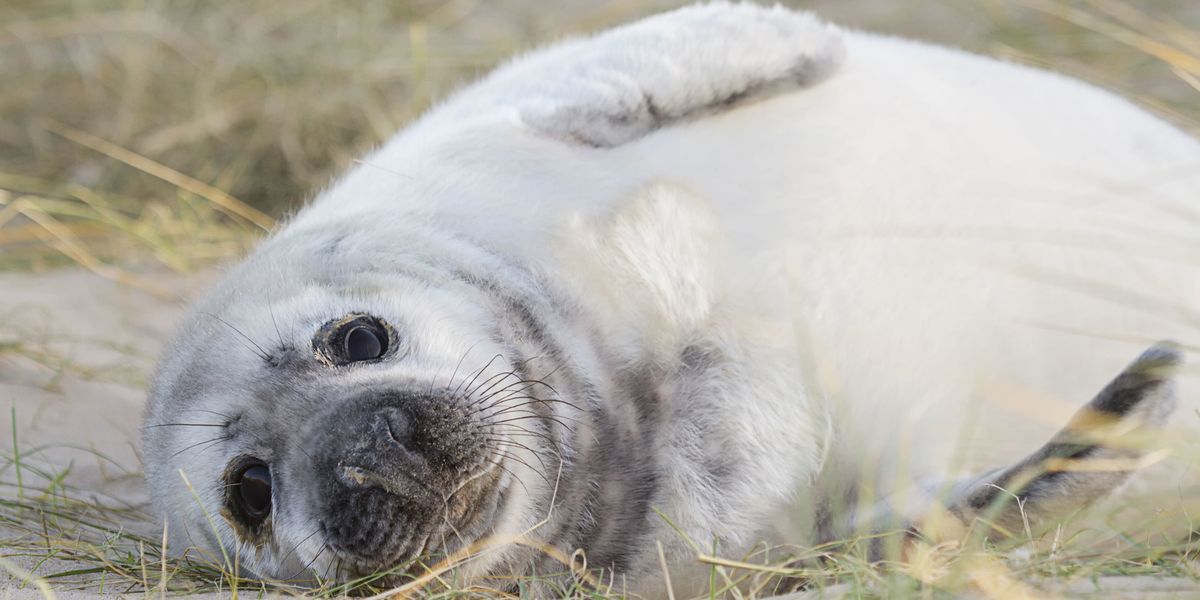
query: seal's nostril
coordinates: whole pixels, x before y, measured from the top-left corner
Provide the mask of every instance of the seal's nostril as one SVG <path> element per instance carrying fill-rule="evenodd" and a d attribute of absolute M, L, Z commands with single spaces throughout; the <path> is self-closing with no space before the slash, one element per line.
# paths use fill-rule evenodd
<path fill-rule="evenodd" d="M 411 428 L 410 421 L 401 409 L 392 407 L 388 407 L 380 410 L 376 418 L 382 423 L 383 429 L 391 438 L 395 442 L 401 446 L 407 448 L 409 447 L 411 438 Z"/>
<path fill-rule="evenodd" d="M 365 486 L 372 482 L 372 474 L 361 467 L 341 465 L 336 473 L 342 483 L 350 487 L 360 487 Z"/>

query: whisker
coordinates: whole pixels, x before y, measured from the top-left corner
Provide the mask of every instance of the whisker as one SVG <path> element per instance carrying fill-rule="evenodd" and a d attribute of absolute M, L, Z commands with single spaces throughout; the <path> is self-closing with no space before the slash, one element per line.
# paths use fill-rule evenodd
<path fill-rule="evenodd" d="M 517 380 L 493 392 L 491 386 L 480 395 L 488 398 L 492 394 L 496 394 L 501 393 L 515 386 L 532 381 L 520 376 Z M 516 375 L 517 371 L 522 369 L 530 362 L 543 358 L 541 355 L 536 355 L 517 362 L 509 373 L 511 375 Z"/>
<path fill-rule="evenodd" d="M 284 563 L 297 550 L 300 545 L 302 545 L 310 539 L 314 535 L 320 532 L 320 525 L 314 531 L 300 541 L 293 545 L 292 549 L 281 558 L 279 560 L 280 563 Z"/>
<path fill-rule="evenodd" d="M 474 372 L 474 376 L 468 381 L 463 381 L 468 388 L 471 387 L 479 376 L 498 359 L 502 358 L 502 354 L 496 354 L 485 364 L 481 368 Z M 453 390 L 456 397 L 464 385 L 463 384 L 461 384 Z"/>
<path fill-rule="evenodd" d="M 517 370 L 524 368 L 531 361 L 541 358 L 541 355 L 530 357 L 518 362 L 511 371 L 510 370 L 505 376 L 515 376 Z M 501 380 L 493 384 L 486 389 L 479 392 L 481 396 L 485 396 L 497 385 L 503 381 L 503 377 Z M 470 392 L 466 395 L 469 397 L 476 392 Z M 522 379 L 517 379 L 519 383 Z"/>
<path fill-rule="evenodd" d="M 530 388 L 534 387 L 535 383 L 527 380 L 519 380 L 486 396 L 467 406 L 472 406 L 481 402 L 494 399 L 498 402 L 505 400 L 513 394 L 519 394 L 527 392 Z M 526 385 L 518 390 L 511 389 L 522 384 Z M 501 397 L 501 394 L 508 394 Z"/>
<path fill-rule="evenodd" d="M 498 433 L 505 436 L 511 436 L 532 437 L 539 438 L 545 441 L 550 445 L 557 448 L 558 442 L 549 433 L 537 431 L 533 431 L 520 425 L 512 424 L 508 424 L 502 429 L 506 430 Z M 496 428 L 485 425 L 476 425 L 477 428 L 491 434 L 497 434 Z M 514 428 L 520 432 L 507 431 Z"/>
<path fill-rule="evenodd" d="M 503 436 L 508 439 L 515 438 L 528 438 L 539 439 L 552 449 L 554 455 L 558 456 L 558 441 L 546 433 L 531 431 L 519 425 L 509 424 L 504 427 L 505 431 L 498 431 L 493 427 L 479 427 L 479 430 L 487 436 Z M 506 431 L 507 430 L 521 430 L 519 431 Z"/>
<path fill-rule="evenodd" d="M 294 580 L 301 574 L 309 570 L 314 562 L 324 553 L 328 546 L 323 544 L 322 549 L 306 564 L 297 572 L 288 577 L 289 580 Z M 314 531 L 303 539 L 296 543 L 293 547 L 279 562 L 283 563 L 302 545 L 315 535 L 321 531 L 321 527 L 319 525 Z"/>
<path fill-rule="evenodd" d="M 554 403 L 564 404 L 582 412 L 579 408 L 569 402 L 553 398 L 541 398 L 534 396 L 511 396 L 505 399 L 522 400 L 526 401 L 518 404 L 506 405 L 502 404 L 500 400 L 491 403 L 474 411 L 469 414 L 478 414 L 499 406 L 514 407 L 526 406 L 536 404 L 548 405 Z"/>
<path fill-rule="evenodd" d="M 494 448 L 488 448 L 495 456 L 501 456 L 507 460 L 511 460 L 519 463 L 527 467 L 534 473 L 540 477 L 548 484 L 550 483 L 546 475 L 522 459 L 508 452 Z"/>
<path fill-rule="evenodd" d="M 240 336 L 240 337 L 253 346 L 253 348 L 247 348 L 256 353 L 259 357 L 265 361 L 270 361 L 270 355 L 260 346 L 240 330 L 229 323 L 220 317 L 211 313 L 205 312 L 198 313 L 214 319 L 228 327 Z"/>
<path fill-rule="evenodd" d="M 336 562 L 336 566 L 334 569 L 334 576 L 336 577 L 339 572 L 340 574 L 344 560 L 342 557 L 338 557 Z M 331 563 L 331 565 L 333 564 L 335 563 Z"/>
<path fill-rule="evenodd" d="M 533 419 L 544 419 L 554 422 L 569 431 L 575 432 L 573 427 L 561 422 L 554 418 L 533 414 L 535 415 L 528 415 L 492 422 L 495 424 L 506 424 L 516 422 L 527 421 Z"/>
<path fill-rule="evenodd" d="M 510 413 L 515 414 L 522 414 L 535 417 L 550 416 L 537 411 L 532 408 L 528 408 L 528 405 L 536 403 L 523 403 L 518 405 L 506 406 L 487 414 L 488 418 L 492 418 Z"/>
<path fill-rule="evenodd" d="M 548 454 L 560 460 L 561 456 L 556 449 L 552 448 L 535 449 L 521 442 L 506 438 L 485 438 L 485 442 L 498 442 L 524 449 L 536 455 Z"/>
<path fill-rule="evenodd" d="M 450 386 L 453 382 L 458 372 L 466 358 L 483 340 L 474 343 L 464 352 L 447 382 L 444 390 L 448 391 Z M 437 379 L 431 379 L 430 392 L 432 394 L 433 382 Z"/>
<path fill-rule="evenodd" d="M 535 385 L 541 385 L 548 389 L 554 396 L 561 396 L 553 386 L 541 380 L 521 380 L 499 390 L 491 395 L 497 395 L 503 393 L 512 387 L 523 383 L 528 384 L 525 388 L 513 392 L 513 394 L 518 394 L 523 393 Z M 576 405 L 567 403 L 577 410 L 583 410 Z M 500 400 L 501 402 L 511 396 L 504 396 Z M 563 399 L 558 401 L 566 402 Z"/>
<path fill-rule="evenodd" d="M 163 427 L 227 427 L 228 425 L 224 423 L 165 423 L 161 424 L 143 425 L 140 429 L 147 429 Z"/>
<path fill-rule="evenodd" d="M 509 414 L 510 415 L 521 415 L 525 418 L 537 419 L 545 416 L 541 413 L 539 413 L 532 410 L 519 407 L 514 407 L 506 409 L 487 415 L 491 418 L 498 416 Z"/>
<path fill-rule="evenodd" d="M 529 438 L 540 439 L 546 442 L 552 446 L 552 448 L 557 448 L 557 444 L 547 436 L 544 434 L 530 432 L 528 433 L 504 432 L 504 433 L 509 439 L 516 438 Z M 557 456 L 557 450 L 552 450 L 553 451 Z M 509 426 L 513 428 L 518 426 Z"/>
<path fill-rule="evenodd" d="M 311 570 L 313 565 L 330 549 L 328 542 L 323 539 L 321 548 L 315 556 L 309 562 L 304 568 L 304 571 Z M 328 578 L 327 575 L 329 567 L 328 565 L 321 573 L 314 572 L 313 575 L 319 586 L 323 587 Z"/>
<path fill-rule="evenodd" d="M 581 422 L 577 419 L 566 415 L 545 415 L 520 406 L 513 406 L 496 411 L 487 415 L 489 419 L 511 412 L 518 414 L 524 414 L 523 419 L 543 419 L 554 422 L 564 427 L 571 428 L 566 424 L 559 419 L 565 419 L 572 422 L 577 425 Z M 503 423 L 507 421 L 491 421 L 497 423 Z"/>
<path fill-rule="evenodd" d="M 273 327 L 277 335 L 278 344 L 280 348 L 284 348 L 285 344 L 276 319 L 273 309 L 273 304 L 268 295 L 268 299 L 267 300 L 269 312 Z"/>
<path fill-rule="evenodd" d="M 545 382 L 545 380 L 553 375 L 566 366 L 566 362 L 561 362 L 560 364 L 550 371 L 540 377 L 534 381 L 544 386 L 554 394 L 559 395 L 559 392 L 551 385 Z"/>
<path fill-rule="evenodd" d="M 208 439 L 188 446 L 171 455 L 171 458 L 174 458 L 181 454 L 198 446 L 205 444 L 214 444 L 218 442 L 231 440 L 233 435 L 226 435 L 220 437 Z"/>
<path fill-rule="evenodd" d="M 533 450 L 522 444 L 517 443 L 505 440 L 495 439 L 491 439 L 486 443 L 501 444 L 508 447 L 524 449 L 530 452 L 541 466 L 543 472 L 548 471 L 548 468 L 543 460 L 542 461 L 541 453 Z M 489 446 L 489 450 L 498 451 L 498 449 Z"/>
<path fill-rule="evenodd" d="M 530 493 L 527 487 L 523 482 L 520 477 L 497 461 L 494 465 L 495 467 L 500 469 L 507 473 L 512 477 L 515 482 L 521 486 L 527 495 L 531 494 Z"/>
<path fill-rule="evenodd" d="M 534 380 L 528 380 L 527 385 L 519 390 L 511 390 L 505 396 L 498 398 L 498 401 L 502 402 L 513 396 L 520 394 L 533 394 L 529 390 L 533 388 L 533 386 L 540 384 L 551 390 L 551 394 L 560 402 L 564 402 L 570 404 L 571 408 L 575 408 L 577 410 L 582 410 L 581 408 L 564 400 L 560 400 L 558 392 L 553 390 L 549 385 L 543 382 L 534 382 Z M 503 392 L 497 392 L 496 395 L 503 394 Z"/>
<path fill-rule="evenodd" d="M 215 411 L 203 409 L 193 408 L 189 408 L 187 409 L 183 409 L 183 412 L 200 412 L 214 415 L 219 416 L 231 421 L 235 420 L 235 417 L 227 414 Z"/>
<path fill-rule="evenodd" d="M 491 381 L 497 379 L 501 381 L 509 377 L 515 376 L 515 370 L 502 373 L 496 374 L 486 379 L 473 389 L 466 390 L 463 395 L 467 397 L 473 396 L 482 386 L 486 385 Z"/>

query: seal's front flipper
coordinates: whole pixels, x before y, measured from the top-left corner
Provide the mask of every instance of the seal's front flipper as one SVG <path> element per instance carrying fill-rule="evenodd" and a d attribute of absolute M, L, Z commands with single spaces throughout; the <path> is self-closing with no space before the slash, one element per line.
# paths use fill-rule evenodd
<path fill-rule="evenodd" d="M 1112 381 L 1057 434 L 1046 444 L 1020 462 L 961 481 L 954 486 L 946 506 L 956 516 L 968 523 L 978 519 L 1005 533 L 1016 534 L 1062 518 L 1111 492 L 1126 480 L 1145 460 L 1152 451 L 1153 432 L 1162 427 L 1174 410 L 1176 402 L 1172 378 L 1182 361 L 1181 353 L 1173 344 L 1161 343 L 1147 350 Z"/>
<path fill-rule="evenodd" d="M 567 143 L 599 148 L 619 146 L 671 124 L 714 114 L 751 102 L 814 85 L 836 71 L 845 55 L 840 31 L 810 15 L 781 8 L 714 2 L 678 9 L 583 40 L 569 41 L 518 59 L 447 101 L 429 116 L 454 131 L 472 124 L 518 123 L 528 131 Z"/>

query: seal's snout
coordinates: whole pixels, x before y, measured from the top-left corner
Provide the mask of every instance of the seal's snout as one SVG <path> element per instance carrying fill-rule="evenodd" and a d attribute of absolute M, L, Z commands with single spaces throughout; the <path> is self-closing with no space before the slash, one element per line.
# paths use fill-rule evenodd
<path fill-rule="evenodd" d="M 420 414 L 414 414 L 421 400 L 400 395 L 391 394 L 353 400 L 344 404 L 337 410 L 318 416 L 315 424 L 323 441 L 315 448 L 321 455 L 313 457 L 317 473 L 348 487 L 379 487 L 395 495 L 408 496 L 425 484 L 438 478 L 430 459 L 442 453 L 438 440 L 427 435 Z"/>
<path fill-rule="evenodd" d="M 447 498 L 488 493 L 482 483 L 464 487 L 466 481 L 491 482 L 491 478 L 477 476 L 487 470 L 488 446 L 474 411 L 448 399 L 409 391 L 375 391 L 333 404 L 311 418 L 308 428 L 300 437 L 305 450 L 294 455 L 320 484 L 310 491 L 310 499 L 328 544 L 347 568 L 366 572 L 381 566 L 393 565 L 428 550 L 432 537 L 445 522 Z M 464 497 L 471 504 L 478 502 Z"/>

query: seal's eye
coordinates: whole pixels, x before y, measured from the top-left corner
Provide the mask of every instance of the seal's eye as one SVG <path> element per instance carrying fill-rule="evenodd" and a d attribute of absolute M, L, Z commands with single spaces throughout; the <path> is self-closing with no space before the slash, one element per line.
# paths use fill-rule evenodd
<path fill-rule="evenodd" d="M 237 472 L 232 483 L 234 488 L 233 499 L 235 506 L 245 519 L 248 525 L 254 526 L 261 523 L 270 514 L 272 505 L 272 480 L 269 467 L 264 463 L 257 461 L 251 461 Z"/>
<path fill-rule="evenodd" d="M 327 323 L 319 330 L 313 342 L 313 346 L 319 360 L 327 364 L 337 366 L 380 359 L 388 352 L 392 330 L 381 320 L 369 315 L 356 313 Z"/>
<path fill-rule="evenodd" d="M 348 331 L 345 337 L 344 344 L 345 357 L 350 361 L 361 361 L 379 358 L 384 352 L 384 341 L 377 332 L 367 325 L 357 325 Z"/>

